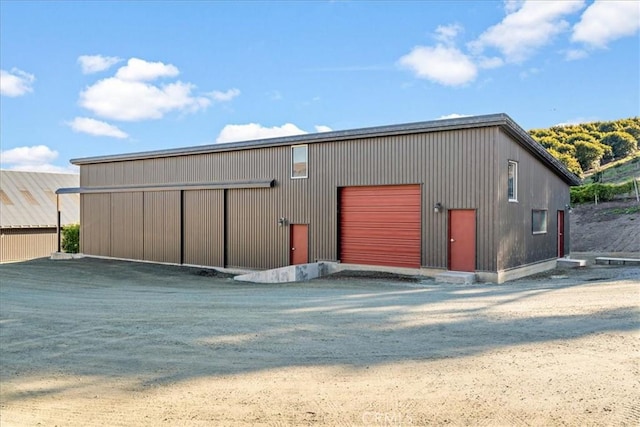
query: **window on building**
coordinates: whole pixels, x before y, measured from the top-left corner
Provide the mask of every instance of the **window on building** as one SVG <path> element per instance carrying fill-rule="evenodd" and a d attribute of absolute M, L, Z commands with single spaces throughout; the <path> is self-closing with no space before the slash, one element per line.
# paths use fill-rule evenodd
<path fill-rule="evenodd" d="M 297 146 L 292 146 L 292 155 L 291 178 L 308 178 L 308 145 L 299 145 Z"/>
<path fill-rule="evenodd" d="M 508 161 L 508 200 L 513 202 L 517 201 L 517 168 L 518 164 L 514 161 Z"/>
<path fill-rule="evenodd" d="M 547 210 L 532 210 L 532 234 L 542 234 L 547 233 Z"/>

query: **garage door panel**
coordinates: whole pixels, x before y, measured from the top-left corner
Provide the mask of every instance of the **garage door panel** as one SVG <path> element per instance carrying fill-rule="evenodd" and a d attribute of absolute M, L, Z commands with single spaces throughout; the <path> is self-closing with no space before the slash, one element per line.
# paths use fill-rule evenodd
<path fill-rule="evenodd" d="M 421 231 L 421 220 L 420 185 L 415 185 L 397 186 L 348 187 L 341 189 L 340 226 L 341 262 L 348 263 L 397 266 L 416 268 L 420 266 Z"/>

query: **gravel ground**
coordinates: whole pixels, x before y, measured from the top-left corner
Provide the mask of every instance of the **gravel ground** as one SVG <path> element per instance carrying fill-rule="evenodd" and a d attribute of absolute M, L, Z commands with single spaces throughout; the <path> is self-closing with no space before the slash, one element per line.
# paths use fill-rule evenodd
<path fill-rule="evenodd" d="M 577 270 L 559 270 L 506 284 L 448 285 L 404 277 L 337 277 L 290 285 L 240 284 L 223 275 L 212 275 L 196 269 L 92 259 L 64 261 L 37 260 L 0 266 L 0 426 L 46 425 L 83 426 L 100 425 L 279 426 L 294 425 L 640 425 L 640 309 L 640 267 L 593 267 Z"/>

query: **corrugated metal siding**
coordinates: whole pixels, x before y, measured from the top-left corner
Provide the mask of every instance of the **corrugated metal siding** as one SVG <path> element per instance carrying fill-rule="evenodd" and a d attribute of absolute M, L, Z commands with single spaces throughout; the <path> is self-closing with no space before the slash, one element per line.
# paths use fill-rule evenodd
<path fill-rule="evenodd" d="M 407 185 L 403 186 L 367 186 L 342 188 L 340 192 L 340 260 L 345 263 L 395 266 L 400 267 L 419 268 L 421 261 L 421 193 L 420 185 Z"/>
<path fill-rule="evenodd" d="M 48 257 L 57 250 L 57 235 L 56 228 L 43 228 L 21 229 L 13 228 L 0 230 L 0 262 L 15 261 L 19 261 L 42 257 Z"/>
<path fill-rule="evenodd" d="M 0 200 L 0 228 L 19 228 L 23 227 L 48 228 L 57 226 L 57 211 L 55 191 L 59 188 L 68 187 L 77 187 L 79 182 L 78 175 L 70 174 L 12 171 L 0 170 L 0 186 L 3 196 Z M 67 194 L 60 196 L 61 225 L 79 223 L 79 194 Z"/>
<path fill-rule="evenodd" d="M 183 262 L 187 264 L 224 267 L 224 190 L 195 190 L 183 192 L 184 202 L 184 217 L 183 221 L 184 239 L 183 247 L 184 251 Z"/>
<path fill-rule="evenodd" d="M 292 213 L 296 210 L 283 205 L 282 195 L 283 191 L 279 189 L 254 189 L 228 190 L 228 265 L 234 267 L 248 266 L 252 268 L 263 269 L 282 266 L 289 264 L 289 227 L 278 227 L 278 219 L 282 217 L 287 218 L 290 223 L 303 223 L 298 215 Z"/>
<path fill-rule="evenodd" d="M 474 129 L 398 136 L 310 146 L 310 193 L 314 197 L 311 222 L 311 235 L 318 240 L 312 243 L 311 257 L 317 259 L 337 259 L 337 213 L 337 187 L 365 185 L 422 184 L 422 266 L 441 268 L 447 268 L 447 216 L 445 212 L 435 213 L 432 205 L 440 201 L 446 209 L 476 209 L 478 214 L 477 255 L 479 270 L 495 271 L 495 242 L 492 235 L 494 228 L 493 220 L 495 177 L 491 166 L 494 160 L 494 140 L 497 128 L 480 128 Z"/>
<path fill-rule="evenodd" d="M 80 252 L 90 255 L 107 256 L 111 256 L 111 194 L 81 194 L 80 245 Z"/>
<path fill-rule="evenodd" d="M 547 168 L 538 160 L 518 145 L 512 143 L 509 137 L 500 130 L 497 148 L 497 163 L 496 170 L 498 175 L 497 196 L 498 211 L 496 235 L 499 240 L 498 259 L 498 269 L 502 270 L 522 265 L 555 258 L 557 254 L 557 210 L 564 210 L 570 201 L 568 186 L 557 176 L 548 172 Z M 507 173 L 509 160 L 518 161 L 518 179 L 517 202 L 509 202 L 507 191 Z M 532 235 L 531 214 L 532 209 L 548 209 L 547 233 Z M 569 234 L 568 213 L 565 217 L 565 252 L 569 253 Z"/>
<path fill-rule="evenodd" d="M 352 186 L 422 184 L 422 266 L 447 268 L 447 214 L 433 212 L 433 203 L 440 202 L 448 209 L 476 209 L 478 217 L 477 254 L 479 270 L 496 271 L 495 211 L 495 190 L 498 173 L 494 168 L 496 149 L 493 143 L 499 130 L 494 127 L 362 139 L 309 145 L 309 178 L 293 180 L 289 178 L 291 153 L 288 146 L 176 157 L 81 165 L 81 185 L 86 187 L 135 184 L 186 183 L 262 179 L 276 179 L 276 187 L 267 189 L 226 189 L 228 198 L 227 265 L 255 268 L 272 268 L 289 264 L 289 227 L 278 227 L 277 220 L 283 216 L 290 223 L 309 224 L 309 260 L 336 260 L 338 235 L 338 188 Z M 85 208 L 89 203 L 88 195 L 83 195 Z"/>
<path fill-rule="evenodd" d="M 111 256 L 120 258 L 135 259 L 144 259 L 143 221 L 144 216 L 143 203 L 143 192 L 131 192 L 129 193 L 115 193 L 111 194 Z"/>
<path fill-rule="evenodd" d="M 144 260 L 173 263 L 181 263 L 181 234 L 180 191 L 164 191 L 160 192 L 144 192 Z"/>

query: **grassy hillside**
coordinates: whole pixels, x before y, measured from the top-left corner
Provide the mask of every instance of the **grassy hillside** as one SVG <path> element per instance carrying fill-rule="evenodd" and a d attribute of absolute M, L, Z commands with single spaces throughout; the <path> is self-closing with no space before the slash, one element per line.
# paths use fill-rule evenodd
<path fill-rule="evenodd" d="M 628 157 L 621 160 L 612 162 L 599 168 L 599 170 L 593 169 L 585 173 L 583 177 L 583 182 L 588 183 L 595 182 L 619 184 L 626 182 L 632 179 L 640 179 L 640 152 L 636 152 Z"/>

